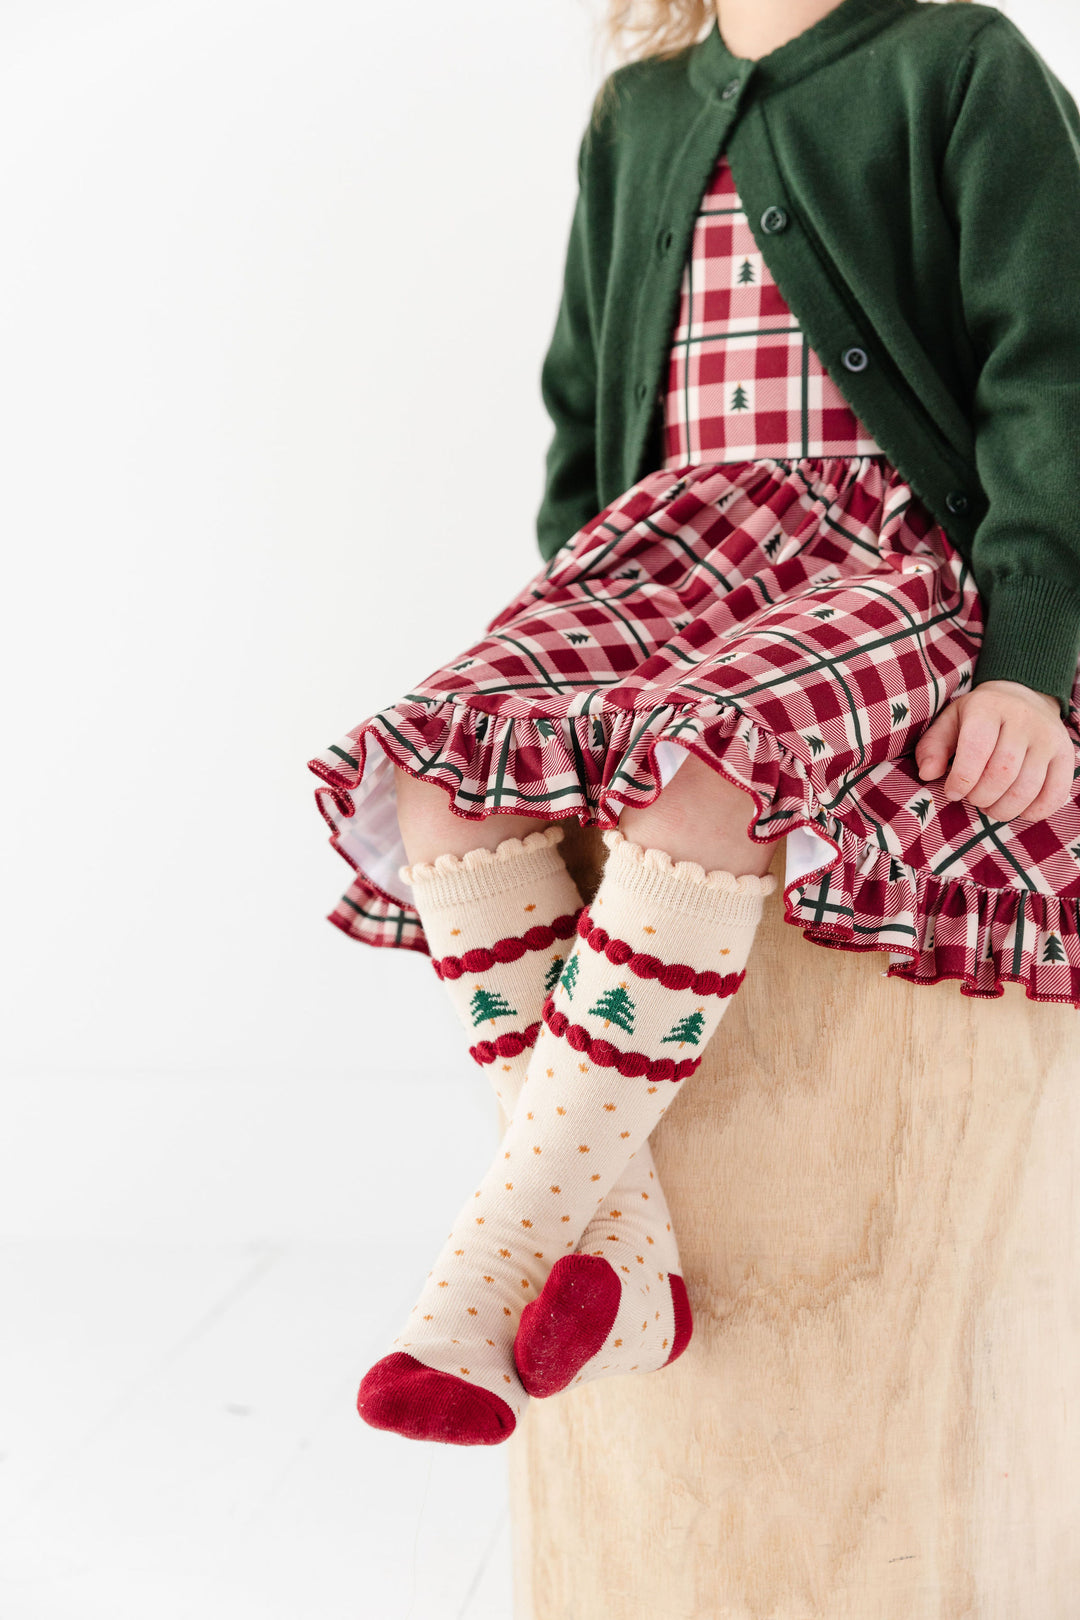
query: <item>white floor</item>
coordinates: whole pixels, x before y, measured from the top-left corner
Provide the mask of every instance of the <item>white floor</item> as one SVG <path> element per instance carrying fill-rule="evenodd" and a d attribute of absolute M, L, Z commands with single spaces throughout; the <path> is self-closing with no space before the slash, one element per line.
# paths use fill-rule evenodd
<path fill-rule="evenodd" d="M 307 1232 L 238 1236 L 242 1209 L 266 1227 L 275 1194 L 263 1181 L 267 1154 L 255 1151 L 249 1185 L 226 1184 L 222 1142 L 267 1143 L 295 1098 L 294 1088 L 223 1086 L 198 1082 L 40 1082 L 10 1091 L 3 1171 L 5 1227 L 17 1229 L 0 1244 L 0 1618 L 7 1620 L 342 1620 L 507 1620 L 512 1611 L 505 1452 L 420 1445 L 367 1429 L 354 1410 L 358 1377 L 397 1332 L 451 1217 L 495 1142 L 487 1100 L 458 1074 L 445 1081 L 412 1083 L 389 1100 L 383 1137 L 422 1107 L 441 1152 L 419 1176 L 426 1196 L 402 1208 L 402 1179 L 389 1151 L 375 1157 L 357 1194 L 355 1134 L 300 1154 L 279 1206 L 294 1212 L 307 1200 Z M 310 1228 L 340 1224 L 341 1174 L 352 1189 L 357 1234 L 383 1209 L 385 1216 L 354 1243 Z M 181 1122 L 210 1116 L 217 1125 L 203 1164 Z M 328 1081 L 308 1095 L 315 1116 L 341 1098 L 341 1081 Z M 156 1145 L 179 1136 L 183 1151 L 145 1179 Z M 97 1202 L 77 1185 L 87 1163 L 103 1174 Z M 129 1133 L 117 1152 L 107 1125 L 122 1117 Z M 81 1232 L 72 1218 L 71 1199 L 86 1212 Z M 252 1096 L 260 1097 L 262 1126 L 253 1125 Z"/>

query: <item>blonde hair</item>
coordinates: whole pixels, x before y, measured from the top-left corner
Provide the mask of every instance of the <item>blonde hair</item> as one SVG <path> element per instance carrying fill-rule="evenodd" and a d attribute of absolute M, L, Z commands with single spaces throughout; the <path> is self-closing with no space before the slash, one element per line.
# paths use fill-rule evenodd
<path fill-rule="evenodd" d="M 715 0 L 608 0 L 607 12 L 603 27 L 604 44 L 619 62 L 672 57 L 698 41 L 717 16 Z"/>

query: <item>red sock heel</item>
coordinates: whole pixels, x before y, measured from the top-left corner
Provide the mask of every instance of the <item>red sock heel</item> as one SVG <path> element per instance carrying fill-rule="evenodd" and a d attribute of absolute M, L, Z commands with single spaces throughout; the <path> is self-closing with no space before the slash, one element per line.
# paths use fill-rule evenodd
<path fill-rule="evenodd" d="M 522 1383 L 529 1395 L 550 1396 L 566 1388 L 584 1365 L 596 1354 L 607 1338 L 621 1303 L 622 1283 L 606 1259 L 574 1253 L 557 1260 L 538 1299 L 527 1305 L 522 1313 L 514 1345 L 515 1360 Z"/>

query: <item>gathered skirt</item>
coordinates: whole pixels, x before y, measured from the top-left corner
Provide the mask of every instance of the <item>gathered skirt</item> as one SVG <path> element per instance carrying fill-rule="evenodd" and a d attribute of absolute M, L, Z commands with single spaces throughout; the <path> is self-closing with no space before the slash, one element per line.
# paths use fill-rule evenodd
<path fill-rule="evenodd" d="M 969 566 L 885 456 L 871 455 L 698 464 L 650 473 L 579 530 L 458 656 L 308 762 L 321 781 L 315 797 L 355 877 L 329 916 L 346 933 L 369 944 L 427 950 L 422 927 L 399 871 L 404 859 L 395 812 L 393 765 L 442 788 L 457 815 L 478 820 L 500 811 L 613 828 L 624 806 L 650 804 L 691 752 L 749 793 L 747 832 L 757 842 L 786 838 L 785 919 L 817 945 L 889 952 L 888 974 L 924 985 L 955 978 L 965 994 L 993 998 L 1012 980 L 1036 1000 L 1080 1004 L 1080 780 L 1070 803 L 1048 819 L 1001 822 L 919 778 L 913 750 L 925 727 L 949 701 L 970 688 L 982 637 L 983 606 Z M 1066 722 L 1080 764 L 1080 681 Z"/>

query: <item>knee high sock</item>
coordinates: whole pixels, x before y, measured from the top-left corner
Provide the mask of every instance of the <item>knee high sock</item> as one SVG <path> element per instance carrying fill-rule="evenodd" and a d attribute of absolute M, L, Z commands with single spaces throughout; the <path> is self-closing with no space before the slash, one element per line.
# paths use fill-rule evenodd
<path fill-rule="evenodd" d="M 582 900 L 558 850 L 564 829 L 554 826 L 498 846 L 403 869 L 423 921 L 435 968 L 473 1042 L 470 1053 L 487 1070 L 508 1118 L 512 1116 L 540 1024 L 543 1000 L 553 990 L 577 937 Z M 551 1395 L 567 1385 L 617 1373 L 655 1370 L 678 1358 L 691 1340 L 692 1317 L 669 1213 L 647 1141 L 635 1153 L 573 1252 L 558 1260 L 544 1287 L 541 1309 L 533 1313 L 525 1387 L 531 1395 Z M 625 1336 L 624 1318 L 638 1322 L 644 1309 L 650 1325 L 644 1340 Z"/>
<path fill-rule="evenodd" d="M 581 898 L 558 849 L 564 829 L 553 827 L 458 857 L 446 855 L 431 863 L 402 868 L 423 921 L 435 968 L 471 1041 L 470 1053 L 487 1074 L 508 1118 L 512 1115 L 541 1023 L 541 1009 L 576 941 Z M 690 1340 L 691 1320 L 668 1211 L 646 1141 L 596 1216 L 604 1230 L 584 1235 L 603 1252 L 585 1262 L 591 1270 L 588 1298 L 583 1293 L 579 1257 L 569 1253 L 562 1265 L 578 1266 L 578 1273 L 551 1278 L 552 1289 L 563 1288 L 565 1311 L 547 1314 L 548 1370 L 559 1367 L 564 1383 L 591 1359 L 584 1376 L 603 1376 L 615 1366 L 599 1353 L 606 1339 L 619 1337 L 616 1320 L 624 1293 L 635 1301 L 630 1309 L 636 1320 L 639 1297 L 649 1304 L 649 1341 L 637 1347 L 639 1370 L 651 1370 L 675 1358 Z M 438 1331 L 446 1303 L 444 1296 L 434 1312 L 415 1307 L 394 1346 L 407 1342 L 431 1370 L 456 1373 L 460 1363 L 457 1346 Z M 360 1411 L 370 1423 L 396 1427 L 384 1400 L 361 1399 Z M 432 1417 L 435 1431 L 418 1437 L 441 1438 L 442 1404 Z M 506 1388 L 500 1356 L 489 1380 Z M 476 1362 L 490 1360 L 493 1347 L 485 1344 L 473 1355 Z M 490 1441 L 486 1410 L 480 1428 Z M 562 1331 L 556 1318 L 570 1317 Z"/>
<path fill-rule="evenodd" d="M 740 981 L 763 901 L 775 880 L 709 872 L 607 833 L 609 859 L 592 911 L 605 922 L 579 938 L 548 1003 L 510 1126 L 487 1175 L 461 1211 L 396 1350 L 371 1369 L 361 1385 L 359 1408 L 369 1422 L 405 1434 L 463 1444 L 495 1443 L 510 1434 L 528 1398 L 513 1356 L 521 1307 L 538 1298 L 557 1258 L 576 1246 L 613 1187 L 689 1073 Z M 642 1341 L 648 1338 L 648 1314 L 634 1328 Z"/>

